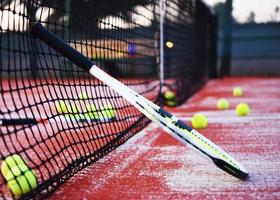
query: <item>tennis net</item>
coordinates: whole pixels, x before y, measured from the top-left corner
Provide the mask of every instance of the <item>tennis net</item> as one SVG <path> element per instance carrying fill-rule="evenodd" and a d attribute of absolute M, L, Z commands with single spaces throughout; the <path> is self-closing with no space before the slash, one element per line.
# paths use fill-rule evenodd
<path fill-rule="evenodd" d="M 34 38 L 31 33 L 33 25 L 37 22 L 41 22 L 49 31 L 53 32 L 90 59 L 107 72 L 142 95 L 155 103 L 162 104 L 161 93 L 168 88 L 176 93 L 177 106 L 182 103 L 207 81 L 211 52 L 215 50 L 210 44 L 216 41 L 211 38 L 210 31 L 214 24 L 208 20 L 214 16 L 200 0 L 165 0 L 163 33 L 164 37 L 164 70 L 160 71 L 160 19 L 162 8 L 157 0 L 124 0 L 120 1 L 106 0 L 0 0 L 0 92 L 0 165 L 7 163 L 7 158 L 15 159 L 14 155 L 18 155 L 24 160 L 27 167 L 35 173 L 36 183 L 34 187 L 29 183 L 30 192 L 25 192 L 24 188 L 20 187 L 20 193 L 27 198 L 42 197 L 53 191 L 80 170 L 98 160 L 144 128 L 150 121 L 141 113 L 116 93 L 101 82 L 91 77 L 64 57 Z M 8 186 L 9 180 L 3 171 L 0 177 L 0 198 L 15 198 L 18 196 L 10 191 Z M 14 174 L 14 177 L 24 176 L 25 171 L 20 170 L 20 174 Z M 163 74 L 164 79 L 158 78 Z M 16 121 L 11 119 L 22 119 Z"/>

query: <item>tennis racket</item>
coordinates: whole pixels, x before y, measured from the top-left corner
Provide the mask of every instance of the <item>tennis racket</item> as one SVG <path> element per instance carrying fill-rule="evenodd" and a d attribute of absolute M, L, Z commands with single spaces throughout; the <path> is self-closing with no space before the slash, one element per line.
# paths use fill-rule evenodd
<path fill-rule="evenodd" d="M 156 123 L 172 136 L 185 144 L 189 144 L 197 150 L 212 160 L 219 168 L 240 179 L 245 179 L 248 175 L 247 170 L 237 161 L 218 146 L 212 142 L 195 130 L 187 125 L 182 121 L 163 109 L 153 103 L 106 73 L 98 67 L 90 60 L 69 45 L 64 41 L 54 34 L 45 29 L 42 24 L 38 23 L 33 26 L 33 35 L 38 38 L 81 68 L 85 70 L 111 88 L 133 105 L 141 112 L 151 120 Z"/>

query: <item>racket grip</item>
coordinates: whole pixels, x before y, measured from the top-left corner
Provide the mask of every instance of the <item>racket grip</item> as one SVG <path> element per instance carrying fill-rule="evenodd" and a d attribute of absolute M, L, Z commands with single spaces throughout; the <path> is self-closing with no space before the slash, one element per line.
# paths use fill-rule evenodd
<path fill-rule="evenodd" d="M 40 23 L 37 23 L 33 26 L 32 31 L 33 35 L 38 38 L 46 44 L 67 58 L 72 62 L 86 71 L 89 71 L 90 69 L 94 64 L 93 62 L 76 50 L 60 38 L 54 34 L 50 32 Z"/>
<path fill-rule="evenodd" d="M 2 126 L 17 125 L 25 125 L 36 124 L 39 122 L 35 119 L 31 118 L 28 118 L 24 119 L 0 119 L 0 125 Z"/>

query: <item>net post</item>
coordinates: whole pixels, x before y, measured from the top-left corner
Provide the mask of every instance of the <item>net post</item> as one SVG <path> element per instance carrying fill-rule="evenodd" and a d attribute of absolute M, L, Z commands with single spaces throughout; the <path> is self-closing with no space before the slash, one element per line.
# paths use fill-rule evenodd
<path fill-rule="evenodd" d="M 166 3 L 165 0 L 160 0 L 159 4 L 160 12 L 160 93 L 162 94 L 163 91 L 162 90 L 164 83 L 164 20 L 166 7 Z"/>

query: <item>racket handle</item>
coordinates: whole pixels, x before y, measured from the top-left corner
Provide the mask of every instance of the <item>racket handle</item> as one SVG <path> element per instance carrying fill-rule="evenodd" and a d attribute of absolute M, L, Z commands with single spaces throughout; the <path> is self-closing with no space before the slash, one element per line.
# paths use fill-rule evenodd
<path fill-rule="evenodd" d="M 2 126 L 17 125 L 25 125 L 36 124 L 39 122 L 36 119 L 32 118 L 28 118 L 24 119 L 0 119 L 0 125 Z"/>
<path fill-rule="evenodd" d="M 80 67 L 87 71 L 91 70 L 90 69 L 94 64 L 93 62 L 79 52 L 73 48 L 71 46 L 61 39 L 54 34 L 50 32 L 40 23 L 36 23 L 33 27 L 32 31 L 34 36 L 38 38 L 58 52 L 62 54 L 62 55 L 66 57 L 75 64 Z"/>

